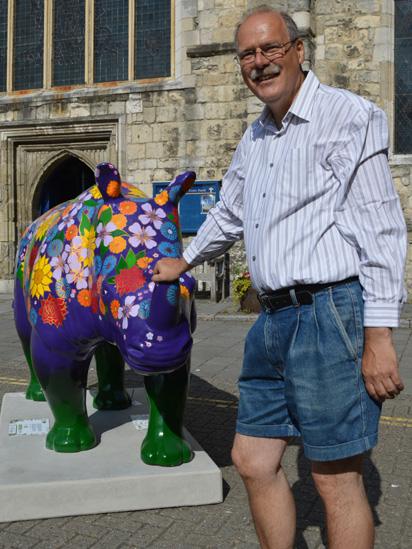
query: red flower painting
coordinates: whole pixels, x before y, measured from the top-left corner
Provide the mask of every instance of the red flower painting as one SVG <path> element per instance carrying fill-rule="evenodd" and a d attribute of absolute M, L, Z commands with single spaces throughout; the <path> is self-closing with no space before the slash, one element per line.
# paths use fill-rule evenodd
<path fill-rule="evenodd" d="M 125 294 L 134 292 L 143 286 L 146 282 L 145 277 L 142 270 L 136 265 L 128 269 L 123 269 L 115 278 L 116 289 L 119 295 L 123 295 Z"/>
<path fill-rule="evenodd" d="M 67 306 L 65 300 L 62 298 L 57 298 L 50 295 L 45 299 L 41 300 L 41 306 L 39 312 L 42 319 L 45 324 L 53 325 L 59 328 L 62 324 L 67 315 Z"/>

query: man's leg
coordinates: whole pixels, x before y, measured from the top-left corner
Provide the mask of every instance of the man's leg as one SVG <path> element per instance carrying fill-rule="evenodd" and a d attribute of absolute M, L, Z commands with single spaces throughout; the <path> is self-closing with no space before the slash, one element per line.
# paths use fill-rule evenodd
<path fill-rule="evenodd" d="M 312 462 L 312 475 L 317 489 L 325 505 L 328 542 L 328 549 L 372 549 L 374 545 L 374 533 L 373 516 L 365 492 L 362 476 L 362 468 L 363 456 L 360 455 L 332 462 Z"/>
<path fill-rule="evenodd" d="M 243 435 L 236 433 L 232 454 L 233 461 L 246 487 L 252 514 L 260 544 L 263 549 L 292 549 L 295 537 L 296 513 L 293 497 L 285 474 L 281 464 L 281 460 L 287 445 L 287 439 L 277 438 L 261 438 Z"/>

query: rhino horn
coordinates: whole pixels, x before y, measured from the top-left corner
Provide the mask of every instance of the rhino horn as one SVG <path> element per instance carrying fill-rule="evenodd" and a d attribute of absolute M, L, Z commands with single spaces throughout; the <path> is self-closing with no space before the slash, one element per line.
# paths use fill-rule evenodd
<path fill-rule="evenodd" d="M 121 180 L 120 175 L 117 169 L 113 164 L 109 163 L 101 163 L 97 165 L 95 172 L 95 177 L 96 183 L 102 196 L 105 200 L 109 200 L 121 196 Z"/>
<path fill-rule="evenodd" d="M 169 197 L 170 201 L 176 205 L 184 195 L 192 186 L 196 179 L 196 173 L 189 171 L 183 173 L 179 175 L 168 185 L 167 190 Z"/>
<path fill-rule="evenodd" d="M 149 316 L 147 319 L 147 325 L 154 329 L 162 330 L 169 329 L 177 325 L 179 321 L 179 314 L 180 310 L 179 303 L 180 292 L 179 283 L 176 282 L 171 284 L 165 283 L 156 283 L 152 296 Z"/>

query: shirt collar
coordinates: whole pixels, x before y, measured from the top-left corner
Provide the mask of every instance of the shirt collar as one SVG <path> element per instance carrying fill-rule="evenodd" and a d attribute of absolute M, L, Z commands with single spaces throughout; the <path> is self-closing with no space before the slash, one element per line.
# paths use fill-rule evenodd
<path fill-rule="evenodd" d="M 306 77 L 301 86 L 296 97 L 284 118 L 286 118 L 292 114 L 305 121 L 310 121 L 315 97 L 317 91 L 320 83 L 313 71 L 308 71 Z M 260 127 L 277 131 L 277 129 L 274 123 L 269 107 L 265 106 L 262 113 L 258 119 L 259 125 Z"/>
<path fill-rule="evenodd" d="M 308 71 L 305 79 L 300 88 L 298 93 L 289 110 L 293 115 L 310 122 L 315 96 L 320 84 L 319 80 L 312 71 Z"/>

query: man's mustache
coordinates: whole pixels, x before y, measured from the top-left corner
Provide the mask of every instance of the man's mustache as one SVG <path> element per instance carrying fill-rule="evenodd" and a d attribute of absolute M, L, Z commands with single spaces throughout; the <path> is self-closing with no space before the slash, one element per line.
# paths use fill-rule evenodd
<path fill-rule="evenodd" d="M 281 70 L 281 67 L 277 64 L 272 63 L 262 69 L 256 68 L 252 69 L 250 73 L 250 78 L 254 81 L 258 79 L 263 76 L 274 76 L 279 74 Z"/>

